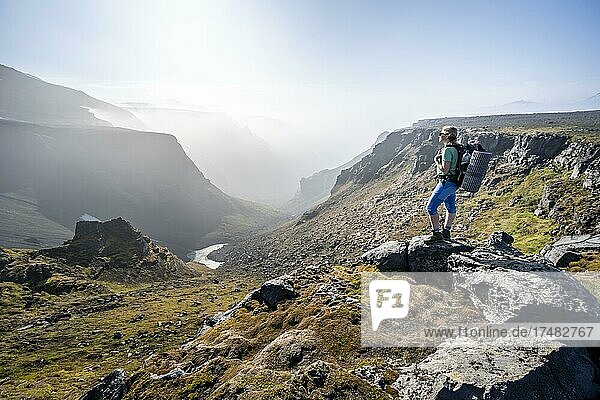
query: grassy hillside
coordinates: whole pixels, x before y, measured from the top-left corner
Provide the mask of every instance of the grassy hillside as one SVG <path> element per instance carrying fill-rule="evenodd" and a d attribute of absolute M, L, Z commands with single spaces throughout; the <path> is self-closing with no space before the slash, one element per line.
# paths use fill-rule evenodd
<path fill-rule="evenodd" d="M 3 246 L 21 248 L 37 248 L 52 247 L 58 245 L 72 237 L 73 232 L 62 225 L 49 219 L 40 212 L 36 199 L 31 195 L 16 193 L 0 193 L 0 219 L 2 222 L 0 225 L 0 242 Z"/>

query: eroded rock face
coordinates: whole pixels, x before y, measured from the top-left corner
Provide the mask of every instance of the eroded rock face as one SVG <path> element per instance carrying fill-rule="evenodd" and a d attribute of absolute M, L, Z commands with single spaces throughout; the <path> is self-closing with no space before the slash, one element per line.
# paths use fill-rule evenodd
<path fill-rule="evenodd" d="M 545 160 L 552 159 L 561 153 L 568 138 L 565 136 L 550 134 L 538 134 L 536 135 L 521 135 L 516 137 L 513 148 L 507 153 L 507 161 L 519 165 L 526 167 L 531 167 Z"/>
<path fill-rule="evenodd" d="M 94 272 L 92 278 L 125 282 L 140 282 L 166 279 L 176 276 L 189 276 L 193 275 L 192 271 L 176 256 L 167 249 L 154 243 L 121 217 L 104 222 L 92 221 L 81 221 L 77 223 L 74 238 L 63 245 L 55 248 L 40 251 L 44 256 L 61 259 L 73 265 L 91 266 Z"/>
<path fill-rule="evenodd" d="M 541 252 L 542 255 L 558 268 L 567 268 L 571 262 L 578 261 L 581 257 L 582 252 L 589 251 L 600 251 L 600 235 L 575 235 L 573 236 L 565 236 L 554 243 L 545 247 Z"/>
<path fill-rule="evenodd" d="M 120 400 L 124 397 L 128 390 L 129 386 L 126 381 L 126 372 L 122 369 L 118 369 L 113 371 L 102 379 L 98 384 L 80 398 L 80 400 Z"/>
<path fill-rule="evenodd" d="M 364 184 L 372 180 L 378 173 L 382 169 L 390 166 L 395 163 L 396 157 L 403 149 L 414 141 L 421 143 L 428 137 L 433 130 L 431 129 L 402 129 L 393 132 L 388 135 L 384 141 L 378 144 L 373 148 L 372 152 L 350 168 L 343 170 L 337 178 L 336 182 L 331 192 L 333 194 L 342 186 L 349 182 Z"/>
<path fill-rule="evenodd" d="M 504 399 L 519 400 L 542 399 L 557 399 L 574 400 L 593 399 L 600 395 L 599 386 L 593 382 L 599 371 L 590 360 L 585 349 L 579 348 L 567 348 L 549 344 L 547 348 L 535 348 L 493 347 L 488 348 L 455 346 L 450 343 L 439 349 L 419 364 L 404 368 L 393 386 L 401 399 L 446 400 L 476 399 L 497 400 Z"/>
<path fill-rule="evenodd" d="M 563 168 L 572 169 L 571 178 L 575 179 L 581 176 L 584 176 L 583 185 L 586 188 L 594 191 L 600 189 L 600 145 L 596 143 L 590 143 L 578 141 L 571 141 L 567 147 L 556 157 L 554 158 L 553 162 Z"/>

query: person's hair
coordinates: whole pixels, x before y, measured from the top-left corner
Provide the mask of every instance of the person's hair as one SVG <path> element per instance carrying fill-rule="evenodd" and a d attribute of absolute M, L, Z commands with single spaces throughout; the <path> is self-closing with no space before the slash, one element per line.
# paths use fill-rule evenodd
<path fill-rule="evenodd" d="M 448 138 L 450 142 L 453 142 L 457 140 L 457 136 L 458 132 L 457 128 L 454 126 L 444 126 L 441 131 L 442 133 L 447 134 L 448 134 Z"/>

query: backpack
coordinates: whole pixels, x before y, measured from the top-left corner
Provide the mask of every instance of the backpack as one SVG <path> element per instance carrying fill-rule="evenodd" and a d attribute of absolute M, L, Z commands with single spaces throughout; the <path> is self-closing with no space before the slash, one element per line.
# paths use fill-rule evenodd
<path fill-rule="evenodd" d="M 469 141 L 465 146 L 459 143 L 446 145 L 448 147 L 452 147 L 456 149 L 458 154 L 457 164 L 456 169 L 454 174 L 448 174 L 448 180 L 456 184 L 459 188 L 462 186 L 464 179 L 466 173 L 472 156 L 474 151 L 485 152 L 485 150 L 478 141 Z"/>

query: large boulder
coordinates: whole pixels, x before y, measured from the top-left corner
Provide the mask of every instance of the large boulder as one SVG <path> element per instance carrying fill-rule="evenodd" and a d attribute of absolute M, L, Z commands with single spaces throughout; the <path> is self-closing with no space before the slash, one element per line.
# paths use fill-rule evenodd
<path fill-rule="evenodd" d="M 453 254 L 473 251 L 473 247 L 465 243 L 456 240 L 427 243 L 426 240 L 429 236 L 417 236 L 412 238 L 408 245 L 407 252 L 408 269 L 412 272 L 443 272 L 448 271 L 447 262 L 449 256 Z"/>
<path fill-rule="evenodd" d="M 380 271 L 405 271 L 408 269 L 407 250 L 407 243 L 402 241 L 389 241 L 363 254 L 361 258 L 364 262 L 378 266 Z"/>
<path fill-rule="evenodd" d="M 548 259 L 552 264 L 558 268 L 567 268 L 571 262 L 578 261 L 581 257 L 581 252 L 589 251 L 600 252 L 600 235 L 577 235 L 575 236 L 564 236 L 554 243 L 547 246 L 541 251 L 541 255 Z"/>
<path fill-rule="evenodd" d="M 293 287 L 289 276 L 284 275 L 265 282 L 260 288 L 251 293 L 250 298 L 265 304 L 272 310 L 276 309 L 278 304 L 284 300 L 293 299 L 299 296 L 299 293 Z"/>
<path fill-rule="evenodd" d="M 509 399 L 514 400 L 549 399 L 574 400 L 594 399 L 600 396 L 599 387 L 594 381 L 598 374 L 598 369 L 591 361 L 585 349 L 560 347 L 556 344 L 550 344 L 546 347 L 537 348 L 495 347 L 483 348 L 479 346 L 471 347 L 454 343 L 448 343 L 419 363 L 402 369 L 399 377 L 392 386 L 397 390 L 399 399 L 444 400 L 482 399 L 491 400 Z"/>

